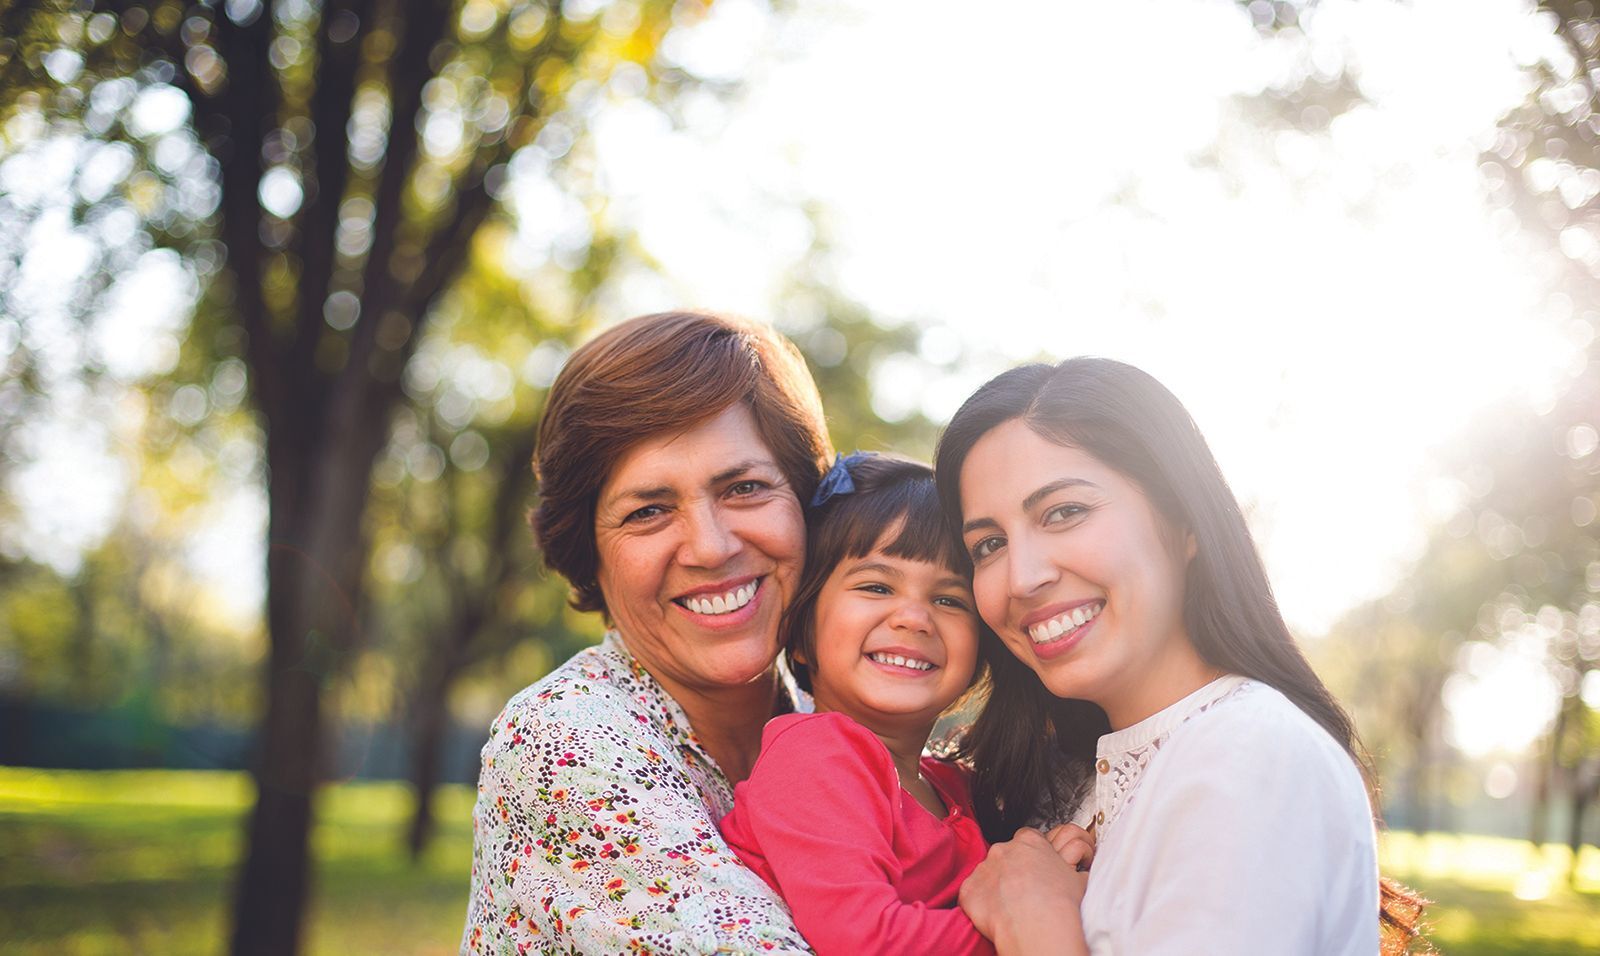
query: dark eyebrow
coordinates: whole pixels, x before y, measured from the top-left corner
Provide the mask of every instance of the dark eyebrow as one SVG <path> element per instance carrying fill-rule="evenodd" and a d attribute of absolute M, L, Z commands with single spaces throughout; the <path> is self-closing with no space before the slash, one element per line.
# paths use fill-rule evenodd
<path fill-rule="evenodd" d="M 850 575 L 870 572 L 899 577 L 901 572 L 892 566 L 881 562 L 869 561 L 864 561 L 850 567 L 846 573 Z"/>
<path fill-rule="evenodd" d="M 971 590 L 971 583 L 966 578 L 954 575 L 950 575 L 941 579 L 937 583 L 937 587 L 953 587 L 967 590 Z"/>
<path fill-rule="evenodd" d="M 776 467 L 771 461 L 764 459 L 751 459 L 739 463 L 712 476 L 712 483 L 716 484 L 734 479 L 749 471 L 762 467 Z"/>
<path fill-rule="evenodd" d="M 1051 495 L 1066 488 L 1080 486 L 1099 488 L 1093 482 L 1079 478 L 1063 478 L 1046 484 L 1033 492 L 1023 500 L 1023 511 L 1031 511 L 1042 501 Z"/>
<path fill-rule="evenodd" d="M 1098 485 L 1086 479 L 1076 478 L 1063 478 L 1045 484 L 1027 496 L 1022 503 L 1023 511 L 1030 511 L 1049 496 L 1067 488 L 1080 486 L 1099 489 Z M 961 532 L 963 536 L 979 528 L 998 527 L 998 522 L 990 518 L 976 518 L 962 524 Z"/>
<path fill-rule="evenodd" d="M 604 504 L 609 507 L 625 500 L 639 501 L 648 503 L 669 500 L 676 494 L 670 487 L 664 486 L 646 488 L 632 489 L 614 494 Z"/>
<path fill-rule="evenodd" d="M 962 526 L 961 532 L 963 536 L 972 531 L 980 528 L 989 527 L 998 527 L 998 523 L 994 520 L 989 518 L 977 518 L 965 522 Z"/>
<path fill-rule="evenodd" d="M 672 499 L 676 493 L 669 485 L 643 488 L 630 489 L 616 493 L 606 500 L 605 505 L 610 506 L 625 500 L 630 500 L 650 503 Z M 719 484 L 729 481 L 757 468 L 764 467 L 777 467 L 768 459 L 750 459 L 734 465 L 712 476 L 711 484 Z"/>

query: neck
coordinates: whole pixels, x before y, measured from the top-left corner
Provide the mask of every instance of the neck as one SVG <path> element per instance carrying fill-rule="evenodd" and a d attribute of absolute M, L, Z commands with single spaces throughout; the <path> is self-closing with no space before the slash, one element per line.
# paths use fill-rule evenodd
<path fill-rule="evenodd" d="M 732 785 L 748 778 L 759 752 L 764 723 L 775 713 L 781 687 L 773 670 L 762 677 L 743 685 L 710 689 L 670 686 L 663 684 L 683 709 L 698 740 Z"/>
<path fill-rule="evenodd" d="M 1125 676 L 1125 684 L 1097 702 L 1105 711 L 1112 730 L 1120 731 L 1150 717 L 1224 675 L 1225 671 L 1207 663 L 1200 657 L 1186 634 L 1171 645 L 1169 652 L 1153 666 Z"/>

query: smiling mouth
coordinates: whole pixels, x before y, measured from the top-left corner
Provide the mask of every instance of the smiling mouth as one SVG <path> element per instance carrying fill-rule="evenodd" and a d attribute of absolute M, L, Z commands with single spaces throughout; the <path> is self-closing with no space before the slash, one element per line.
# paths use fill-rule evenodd
<path fill-rule="evenodd" d="M 931 662 L 915 658 L 910 658 L 895 654 L 876 652 L 866 654 L 868 659 L 880 664 L 901 667 L 917 671 L 933 671 L 938 666 Z"/>
<path fill-rule="evenodd" d="M 701 594 L 673 599 L 674 603 L 696 614 L 707 616 L 714 616 L 732 613 L 745 607 L 753 600 L 764 578 L 757 578 L 722 594 Z"/>
<path fill-rule="evenodd" d="M 1078 606 L 1026 629 L 1029 638 L 1035 645 L 1051 643 L 1070 635 L 1097 617 L 1104 608 L 1105 601 L 1098 601 Z"/>

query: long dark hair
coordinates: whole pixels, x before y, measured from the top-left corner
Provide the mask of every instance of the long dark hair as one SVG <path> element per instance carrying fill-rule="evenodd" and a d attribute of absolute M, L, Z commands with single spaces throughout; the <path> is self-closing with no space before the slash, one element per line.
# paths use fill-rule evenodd
<path fill-rule="evenodd" d="M 1056 365 L 1032 364 L 1009 370 L 986 383 L 963 404 L 943 434 L 936 455 L 937 486 L 947 519 L 958 529 L 961 522 L 959 474 L 974 444 L 996 426 L 1016 419 L 1048 441 L 1081 449 L 1135 483 L 1170 527 L 1193 534 L 1196 550 L 1187 572 L 1183 616 L 1190 639 L 1206 664 L 1261 681 L 1279 690 L 1325 730 L 1366 770 L 1367 766 L 1351 720 L 1311 668 L 1284 623 L 1243 514 L 1198 428 L 1176 397 L 1150 375 L 1124 363 L 1098 358 L 1073 358 Z M 994 637 L 984 645 L 994 689 L 964 741 L 963 753 L 975 766 L 974 798 L 981 825 L 990 839 L 1006 839 L 1033 816 L 1062 809 L 1079 797 L 1089 777 L 1098 738 L 1110 730 L 1103 710 L 1087 701 L 1058 699 Z"/>
<path fill-rule="evenodd" d="M 1374 790 L 1375 776 L 1349 717 L 1316 675 L 1287 630 L 1240 508 L 1198 428 L 1176 397 L 1147 373 L 1123 363 L 1099 358 L 1072 358 L 1056 365 L 1032 364 L 1010 370 L 989 381 L 962 405 L 941 437 L 934 462 L 941 505 L 954 534 L 961 525 L 959 471 L 975 443 L 995 427 L 1016 419 L 1048 441 L 1081 449 L 1136 483 L 1166 522 L 1195 536 L 1196 552 L 1188 567 L 1183 615 L 1189 638 L 1207 664 L 1274 686 L 1331 735 L 1351 755 Z M 980 629 L 982 657 L 989 667 L 991 693 L 960 749 L 976 770 L 973 793 L 978 818 L 991 842 L 1007 839 L 1036 814 L 1057 816 L 1085 794 L 1099 737 L 1111 729 L 1103 710 L 1087 701 L 1056 698 L 987 628 Z M 1380 879 L 1380 952 L 1405 954 L 1419 933 L 1426 900 L 1397 881 Z"/>

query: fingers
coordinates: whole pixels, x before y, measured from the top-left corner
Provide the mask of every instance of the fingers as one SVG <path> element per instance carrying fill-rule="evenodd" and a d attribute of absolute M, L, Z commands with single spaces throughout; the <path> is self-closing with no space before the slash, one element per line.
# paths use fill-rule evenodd
<path fill-rule="evenodd" d="M 1092 834 L 1077 825 L 1065 824 L 1053 828 L 1047 836 L 1048 841 L 1063 860 L 1079 870 L 1087 870 L 1092 862 L 1096 850 Z"/>
<path fill-rule="evenodd" d="M 1041 848 L 1050 844 L 1049 839 L 1037 829 L 1029 827 L 1024 827 L 1017 830 L 1011 842 L 1019 847 Z"/>

